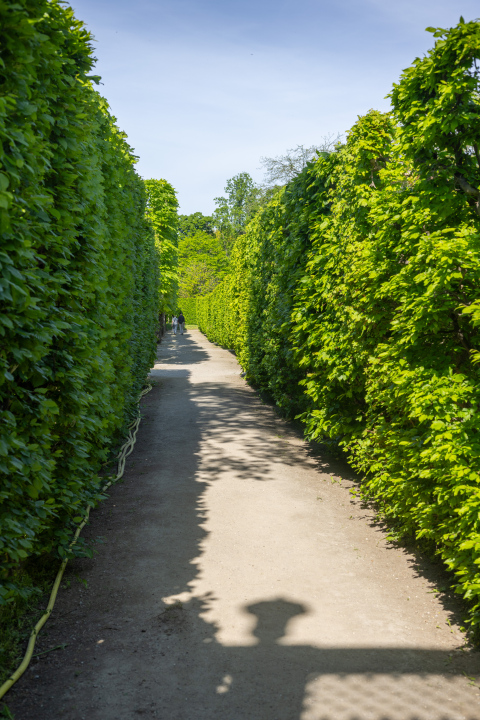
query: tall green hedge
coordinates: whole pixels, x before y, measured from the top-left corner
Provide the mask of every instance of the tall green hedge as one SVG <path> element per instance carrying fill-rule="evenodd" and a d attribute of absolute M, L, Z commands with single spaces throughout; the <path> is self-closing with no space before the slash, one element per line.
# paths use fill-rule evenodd
<path fill-rule="evenodd" d="M 197 314 L 196 310 L 197 304 L 197 297 L 192 297 L 190 298 L 180 298 L 178 301 L 179 311 L 181 310 L 183 313 L 186 321 L 186 325 L 197 325 Z"/>
<path fill-rule="evenodd" d="M 178 201 L 173 187 L 165 179 L 150 179 L 144 181 L 147 195 L 147 216 L 153 227 L 155 234 L 155 241 L 160 260 L 159 266 L 161 279 L 159 303 L 159 312 L 169 316 L 176 310 L 179 280 L 178 275 Z"/>
<path fill-rule="evenodd" d="M 15 568 L 27 558 L 54 550 L 64 554 L 82 508 L 98 499 L 100 466 L 128 419 L 153 358 L 158 305 L 158 256 L 151 227 L 145 216 L 145 193 L 143 183 L 134 170 L 135 159 L 123 133 L 119 132 L 104 100 L 94 89 L 88 75 L 94 62 L 88 33 L 69 8 L 57 0 L 7 0 L 0 4 L 0 41 L 2 52 L 0 67 L 0 336 L 0 541 L 1 573 L 0 604 L 16 598 L 19 590 L 15 583 Z"/>
<path fill-rule="evenodd" d="M 434 49 L 407 69 L 391 93 L 393 113 L 370 112 L 354 125 L 344 146 L 306 169 L 252 222 L 234 249 L 232 273 L 209 297 L 197 300 L 198 325 L 210 338 L 235 349 L 248 377 L 262 387 L 271 391 L 279 404 L 302 417 L 308 438 L 341 444 L 364 477 L 362 491 L 393 524 L 399 537 L 415 536 L 439 554 L 455 575 L 455 587 L 470 603 L 470 621 L 477 635 L 480 627 L 480 354 L 480 149 L 480 95 L 475 62 L 480 59 L 480 23 L 462 21 L 450 31 L 430 29 L 437 39 Z"/>

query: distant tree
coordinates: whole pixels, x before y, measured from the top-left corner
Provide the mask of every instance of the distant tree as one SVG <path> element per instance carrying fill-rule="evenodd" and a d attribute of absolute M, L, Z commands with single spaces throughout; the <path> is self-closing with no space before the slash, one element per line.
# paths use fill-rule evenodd
<path fill-rule="evenodd" d="M 180 237 L 179 242 L 179 298 L 185 298 L 207 294 L 213 290 L 223 277 L 228 267 L 228 260 L 219 234 L 213 235 L 199 229 L 192 236 Z"/>
<path fill-rule="evenodd" d="M 218 197 L 214 199 L 217 206 L 213 216 L 215 225 L 219 232 L 226 253 L 228 254 L 231 247 L 236 238 L 243 233 L 248 222 L 253 216 L 258 208 L 258 201 L 261 190 L 247 172 L 242 172 L 227 180 L 225 188 L 226 197 Z"/>
<path fill-rule="evenodd" d="M 329 154 L 335 151 L 335 147 L 341 142 L 343 136 L 340 134 L 335 135 L 331 134 L 322 139 L 321 143 L 307 147 L 299 145 L 292 149 L 287 150 L 285 155 L 277 156 L 273 158 L 263 157 L 259 160 L 265 171 L 264 187 L 273 187 L 278 183 L 283 186 L 292 180 L 306 167 L 307 163 L 315 160 L 317 156 L 324 154 Z"/>
<path fill-rule="evenodd" d="M 270 202 L 278 191 L 283 187 L 277 184 L 270 186 L 257 186 L 257 195 L 254 201 L 252 201 L 251 208 L 251 215 L 249 219 L 255 215 L 259 210 Z"/>
<path fill-rule="evenodd" d="M 205 216 L 200 212 L 196 212 L 189 215 L 179 215 L 178 231 L 180 236 L 181 235 L 185 237 L 194 235 L 196 231 L 200 230 L 214 236 L 214 222 L 212 216 Z"/>

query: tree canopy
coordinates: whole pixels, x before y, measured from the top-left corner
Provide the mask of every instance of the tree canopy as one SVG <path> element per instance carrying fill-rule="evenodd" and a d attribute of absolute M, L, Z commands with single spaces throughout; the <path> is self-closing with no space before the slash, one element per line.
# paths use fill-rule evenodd
<path fill-rule="evenodd" d="M 219 234 L 212 235 L 199 229 L 192 235 L 179 238 L 179 275 L 180 279 L 179 298 L 186 298 L 198 295 L 204 295 L 212 291 L 223 278 L 228 266 L 228 259 L 223 247 Z"/>
<path fill-rule="evenodd" d="M 247 224 L 258 209 L 259 188 L 247 172 L 241 172 L 226 181 L 225 189 L 226 197 L 219 197 L 215 198 L 216 209 L 214 213 L 214 223 L 220 234 L 225 251 L 227 255 L 235 239 L 244 232 Z"/>
<path fill-rule="evenodd" d="M 196 212 L 188 215 L 184 214 L 178 216 L 178 234 L 184 236 L 193 236 L 197 230 L 200 230 L 214 236 L 214 221 L 212 216 L 205 216 L 200 212 Z"/>
<path fill-rule="evenodd" d="M 176 304 L 178 285 L 178 241 L 177 236 L 178 218 L 177 211 L 178 203 L 174 188 L 164 179 L 146 179 L 144 183 L 146 194 L 146 215 L 152 224 L 155 234 L 155 241 L 159 255 L 160 263 L 159 267 L 160 271 L 161 282 L 158 312 L 170 314 L 173 310 Z"/>

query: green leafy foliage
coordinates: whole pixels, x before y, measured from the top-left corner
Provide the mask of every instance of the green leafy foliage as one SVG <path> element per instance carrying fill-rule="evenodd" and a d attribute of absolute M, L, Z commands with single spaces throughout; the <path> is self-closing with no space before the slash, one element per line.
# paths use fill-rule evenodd
<path fill-rule="evenodd" d="M 186 322 L 185 326 L 188 327 L 188 326 L 197 325 L 197 317 L 196 313 L 197 297 L 191 297 L 189 298 L 184 298 L 180 299 L 179 304 L 179 308 L 177 312 L 177 316 L 181 311 L 185 318 Z"/>
<path fill-rule="evenodd" d="M 150 179 L 145 181 L 146 195 L 147 199 L 146 214 L 154 229 L 155 235 L 155 241 L 160 260 L 159 266 L 161 283 L 160 287 L 159 312 L 167 314 L 174 312 L 176 306 L 179 280 L 178 273 L 178 216 L 177 212 L 178 204 L 174 188 L 165 180 Z"/>
<path fill-rule="evenodd" d="M 294 291 L 304 274 L 309 246 L 309 229 L 314 217 L 320 216 L 326 211 L 321 203 L 315 204 L 314 199 L 324 191 L 322 178 L 312 175 L 313 165 L 309 164 L 303 172 L 284 189 L 279 189 L 271 202 L 261 210 L 247 227 L 246 232 L 238 238 L 232 250 L 228 275 L 215 292 L 207 297 L 197 299 L 197 320 L 200 328 L 215 341 L 235 350 L 248 376 L 253 382 L 269 391 L 285 412 L 291 413 L 303 406 L 303 397 L 297 384 L 303 376 L 294 355 L 290 339 L 290 319 L 293 307 Z"/>
<path fill-rule="evenodd" d="M 262 205 L 262 199 L 271 194 L 271 190 L 264 190 L 257 185 L 248 173 L 242 172 L 227 180 L 225 187 L 226 197 L 215 198 L 216 208 L 213 217 L 214 226 L 219 232 L 225 251 L 229 255 L 235 239 L 245 231 L 246 226 Z"/>
<path fill-rule="evenodd" d="M 0 71 L 0 335 L 0 555 L 2 560 L 0 604 L 29 593 L 15 583 L 15 572 L 25 559 L 54 551 L 65 557 L 72 533 L 86 504 L 95 504 L 99 497 L 99 468 L 127 422 L 154 356 L 158 301 L 158 256 L 150 223 L 145 219 L 145 189 L 134 169 L 135 157 L 109 112 L 107 104 L 93 88 L 88 75 L 94 62 L 88 33 L 69 7 L 55 0 L 22 0 L 0 3 L 0 42 L 3 50 Z"/>
<path fill-rule="evenodd" d="M 232 248 L 236 238 L 243 234 L 248 223 L 277 193 L 280 188 L 276 187 L 263 188 L 255 184 L 248 173 L 240 173 L 227 181 L 225 189 L 227 197 L 215 198 L 217 208 L 213 217 L 204 216 L 198 212 L 188 216 L 180 216 L 180 279 L 179 296 L 184 304 L 187 297 L 189 301 L 189 311 L 196 317 L 196 296 L 202 296 L 211 292 L 221 281 L 228 267 Z"/>
<path fill-rule="evenodd" d="M 444 198 L 447 203 L 444 212 L 446 217 L 454 210 L 449 206 L 457 194 L 451 192 L 452 187 L 465 195 L 472 210 L 480 217 L 480 191 L 478 187 L 478 173 L 480 161 L 479 139 L 480 134 L 478 49 L 480 45 L 480 26 L 478 22 L 462 22 L 450 31 L 428 28 L 438 38 L 434 50 L 422 59 L 416 59 L 412 67 L 405 71 L 399 84 L 394 87 L 391 96 L 397 119 L 402 123 L 401 148 L 405 157 L 411 160 L 425 182 L 443 187 Z"/>
<path fill-rule="evenodd" d="M 285 410 L 299 412 L 309 438 L 342 445 L 354 466 L 364 474 L 362 489 L 394 527 L 398 538 L 414 537 L 439 555 L 453 574 L 455 589 L 469 601 L 471 629 L 480 636 L 480 412 L 480 296 L 480 159 L 477 147 L 480 117 L 479 79 L 476 64 L 480 58 L 480 23 L 461 23 L 451 30 L 435 30 L 436 44 L 424 59 L 417 59 L 392 90 L 393 114 L 370 111 L 353 126 L 343 147 L 311 164 L 253 219 L 232 250 L 231 271 L 213 293 L 196 301 L 199 326 L 212 339 L 235 350 L 249 378 L 271 393 Z"/>
<path fill-rule="evenodd" d="M 189 215 L 179 215 L 178 222 L 178 231 L 179 235 L 184 237 L 193 235 L 199 230 L 207 233 L 211 235 L 215 235 L 214 226 L 214 221 L 212 216 L 205 216 L 200 212 L 196 212 Z"/>
<path fill-rule="evenodd" d="M 199 295 L 204 295 L 212 291 L 221 280 L 228 266 L 228 260 L 219 236 L 214 235 L 198 230 L 193 235 L 180 238 L 179 243 L 179 296 L 182 303 L 184 298 L 189 298 Z"/>

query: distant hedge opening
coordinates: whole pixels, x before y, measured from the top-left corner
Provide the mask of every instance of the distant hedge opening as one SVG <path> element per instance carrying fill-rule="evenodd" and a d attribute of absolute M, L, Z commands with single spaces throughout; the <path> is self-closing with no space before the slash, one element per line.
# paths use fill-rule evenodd
<path fill-rule="evenodd" d="M 185 317 L 186 321 L 186 325 L 197 325 L 197 314 L 196 312 L 197 298 L 194 297 L 190 298 L 179 298 L 178 303 L 179 308 L 183 313 Z"/>

